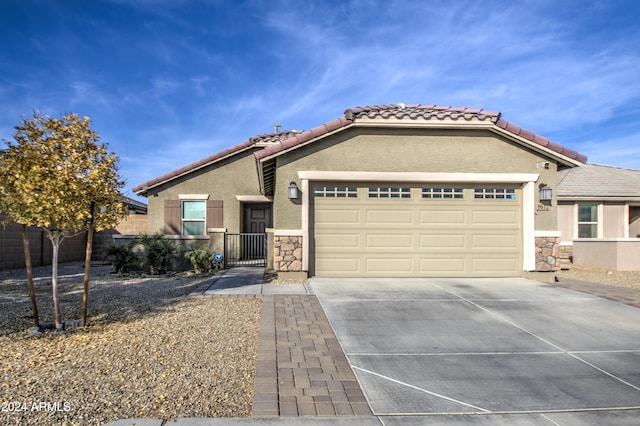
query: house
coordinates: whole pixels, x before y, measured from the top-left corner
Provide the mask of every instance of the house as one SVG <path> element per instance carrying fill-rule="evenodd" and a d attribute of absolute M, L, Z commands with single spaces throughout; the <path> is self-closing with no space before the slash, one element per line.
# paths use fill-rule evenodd
<path fill-rule="evenodd" d="M 592 164 L 585 164 L 580 167 L 563 169 L 558 174 L 558 227 L 561 238 L 561 252 L 566 253 L 565 257 L 571 257 L 574 264 L 617 270 L 640 270 L 640 170 L 635 170 Z"/>
<path fill-rule="evenodd" d="M 425 105 L 391 104 L 347 109 L 343 116 L 305 132 L 287 131 L 253 137 L 238 145 L 134 187 L 134 193 L 148 198 L 148 233 L 162 232 L 184 243 L 202 243 L 221 251 L 231 233 L 264 233 L 268 236 L 267 265 L 283 275 L 321 276 L 474 277 L 513 276 L 529 270 L 557 270 L 560 266 L 561 233 L 558 221 L 558 174 L 584 166 L 587 157 L 503 119 L 500 113 L 486 110 Z"/>

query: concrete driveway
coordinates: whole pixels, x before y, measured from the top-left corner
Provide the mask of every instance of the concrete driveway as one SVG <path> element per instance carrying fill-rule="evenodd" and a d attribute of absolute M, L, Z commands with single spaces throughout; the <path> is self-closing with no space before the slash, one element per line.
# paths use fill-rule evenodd
<path fill-rule="evenodd" d="M 585 294 L 524 279 L 347 279 L 313 278 L 311 283 L 348 358 L 374 413 L 386 424 L 520 424 L 525 425 L 640 424 L 640 309 Z"/>

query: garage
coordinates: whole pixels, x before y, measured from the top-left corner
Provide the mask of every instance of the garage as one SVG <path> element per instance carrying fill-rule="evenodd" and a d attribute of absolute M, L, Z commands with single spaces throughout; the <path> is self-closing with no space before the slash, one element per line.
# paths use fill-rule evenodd
<path fill-rule="evenodd" d="M 519 184 L 506 184 L 432 183 L 416 184 L 385 182 L 348 184 L 342 183 L 313 183 L 311 218 L 313 237 L 311 248 L 315 275 L 322 277 L 425 277 L 500 276 L 517 276 L 522 269 L 522 191 Z"/>

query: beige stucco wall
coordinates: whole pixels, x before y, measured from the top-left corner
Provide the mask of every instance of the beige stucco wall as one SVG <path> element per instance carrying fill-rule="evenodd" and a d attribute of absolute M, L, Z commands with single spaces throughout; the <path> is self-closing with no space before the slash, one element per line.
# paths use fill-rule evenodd
<path fill-rule="evenodd" d="M 627 237 L 625 234 L 625 211 L 628 207 L 622 204 L 603 204 L 603 238 L 620 238 Z"/>
<path fill-rule="evenodd" d="M 147 232 L 151 234 L 164 231 L 164 200 L 177 200 L 180 194 L 209 194 L 209 200 L 223 200 L 223 218 L 224 226 L 232 233 L 240 232 L 242 224 L 241 202 L 236 199 L 236 195 L 260 195 L 255 159 L 251 152 L 247 151 L 231 159 L 221 161 L 211 166 L 190 174 L 186 177 L 178 178 L 156 188 L 149 189 L 148 202 L 148 219 Z"/>
<path fill-rule="evenodd" d="M 564 243 L 572 242 L 574 238 L 575 207 L 574 203 L 559 203 L 557 208 L 558 216 L 558 229 L 561 234 L 561 242 Z"/>
<path fill-rule="evenodd" d="M 635 240 L 617 241 L 613 239 L 590 240 L 578 240 L 574 241 L 573 250 L 573 258 L 574 264 L 591 267 L 601 268 L 619 271 L 640 271 L 640 240 Z"/>
<path fill-rule="evenodd" d="M 541 176 L 538 183 L 546 183 L 556 195 L 556 164 L 552 162 L 548 171 L 540 164 L 549 160 L 487 130 L 395 129 L 355 128 L 339 133 L 279 157 L 277 163 L 277 179 L 274 197 L 274 228 L 279 229 L 298 229 L 302 228 L 301 215 L 301 206 L 287 199 L 287 186 L 292 179 L 301 187 L 297 172 L 301 170 L 310 171 L 356 171 L 411 172 L 484 173 L 537 173 Z M 535 218 L 535 230 L 557 230 L 556 202 L 548 210 L 539 212 Z M 536 183 L 536 200 L 538 195 Z"/>

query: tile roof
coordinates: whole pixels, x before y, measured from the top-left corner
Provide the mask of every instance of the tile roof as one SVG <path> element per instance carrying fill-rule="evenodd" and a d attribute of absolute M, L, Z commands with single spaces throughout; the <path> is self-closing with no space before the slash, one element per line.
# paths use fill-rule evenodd
<path fill-rule="evenodd" d="M 586 197 L 593 198 L 630 197 L 640 197 L 640 170 L 629 169 L 595 164 L 584 164 L 578 167 L 558 171 L 558 198 L 575 198 Z"/>
<path fill-rule="evenodd" d="M 579 163 L 586 163 L 587 157 L 537 134 L 522 128 L 501 118 L 501 113 L 475 108 L 412 104 L 400 104 L 369 105 L 346 109 L 343 116 L 307 131 L 285 131 L 255 136 L 240 144 L 148 181 L 133 188 L 134 193 L 143 194 L 150 187 L 158 185 L 250 148 L 264 147 L 254 153 L 256 160 L 263 161 L 310 142 L 318 138 L 355 125 L 359 121 L 364 124 L 372 120 L 398 120 L 407 121 L 411 120 L 449 123 L 456 122 L 463 124 L 483 123 L 502 133 L 506 133 L 533 143 Z"/>
<path fill-rule="evenodd" d="M 133 192 L 138 193 L 146 191 L 146 188 L 160 184 L 206 166 L 229 156 L 250 148 L 256 146 L 263 146 L 266 144 L 273 144 L 283 140 L 289 139 L 302 132 L 295 130 L 289 130 L 285 131 L 259 135 L 249 138 L 247 141 L 187 165 L 141 184 L 134 187 Z"/>
<path fill-rule="evenodd" d="M 578 162 L 583 163 L 587 161 L 587 157 L 548 139 L 502 119 L 499 112 L 461 107 L 412 104 L 387 104 L 370 106 L 350 108 L 345 111 L 344 116 L 305 132 L 296 135 L 289 139 L 281 141 L 253 154 L 257 160 L 262 160 L 290 149 L 336 130 L 354 125 L 358 120 L 395 118 L 401 120 L 457 121 L 462 122 L 485 122 L 515 136 L 519 137 Z"/>
<path fill-rule="evenodd" d="M 429 120 L 434 119 L 440 120 L 449 119 L 454 120 L 463 119 L 468 121 L 472 120 L 481 121 L 489 121 L 494 122 L 500 116 L 500 112 L 488 111 L 481 109 L 474 109 L 462 107 L 457 107 L 430 105 L 409 104 L 389 104 L 385 105 L 380 105 L 350 108 L 345 111 L 345 117 L 350 120 L 364 117 L 373 118 L 386 118 L 395 117 L 401 119 L 405 118 L 416 119 L 420 118 Z"/>

